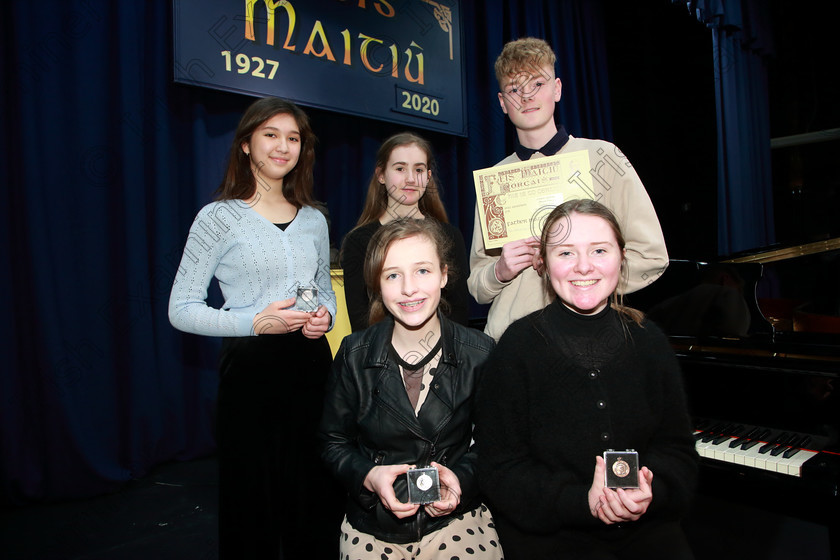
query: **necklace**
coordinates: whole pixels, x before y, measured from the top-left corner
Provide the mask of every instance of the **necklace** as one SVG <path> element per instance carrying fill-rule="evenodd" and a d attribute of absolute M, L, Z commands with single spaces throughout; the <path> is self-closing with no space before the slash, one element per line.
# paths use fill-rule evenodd
<path fill-rule="evenodd" d="M 405 361 L 397 352 L 392 343 L 390 347 L 392 354 L 397 364 L 405 370 L 417 371 L 422 369 L 435 357 L 442 346 L 442 337 L 439 337 L 434 347 L 430 350 L 428 354 L 419 361 L 412 363 Z M 414 355 L 413 351 L 408 354 L 410 355 Z"/>
<path fill-rule="evenodd" d="M 392 344 L 390 346 L 390 350 L 396 362 L 402 369 L 402 374 L 408 396 L 413 409 L 416 409 L 419 399 L 420 392 L 423 389 L 422 382 L 425 366 L 438 354 L 442 346 L 442 337 L 439 337 L 437 342 L 428 354 L 419 361 L 414 363 L 409 363 L 399 356 Z"/>

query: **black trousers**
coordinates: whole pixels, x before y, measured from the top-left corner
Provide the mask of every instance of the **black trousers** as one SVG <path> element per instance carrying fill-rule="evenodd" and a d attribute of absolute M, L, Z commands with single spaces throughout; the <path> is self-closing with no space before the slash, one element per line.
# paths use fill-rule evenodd
<path fill-rule="evenodd" d="M 342 491 L 323 466 L 318 453 L 317 431 L 321 414 L 326 379 L 332 360 L 329 345 L 324 336 L 314 341 L 298 333 L 225 339 L 222 346 L 216 429 L 219 459 L 219 543 L 221 559 L 262 559 L 335 558 L 343 506 Z"/>
<path fill-rule="evenodd" d="M 499 538 L 507 560 L 695 560 L 679 521 L 654 521 L 634 526 L 632 522 L 620 526 L 614 525 L 600 527 L 592 531 L 567 529 L 555 534 L 526 534 L 511 529 L 508 521 L 495 516 Z"/>

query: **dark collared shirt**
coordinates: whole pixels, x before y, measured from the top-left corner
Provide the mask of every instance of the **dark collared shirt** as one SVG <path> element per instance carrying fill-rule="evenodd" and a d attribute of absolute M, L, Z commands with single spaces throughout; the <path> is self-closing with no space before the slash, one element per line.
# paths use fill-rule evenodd
<path fill-rule="evenodd" d="M 565 144 L 568 140 L 569 136 L 562 124 L 556 134 L 542 147 L 538 149 L 534 149 L 523 147 L 518 141 L 515 151 L 520 160 L 529 160 L 534 153 L 539 152 L 547 156 L 555 155 Z"/>

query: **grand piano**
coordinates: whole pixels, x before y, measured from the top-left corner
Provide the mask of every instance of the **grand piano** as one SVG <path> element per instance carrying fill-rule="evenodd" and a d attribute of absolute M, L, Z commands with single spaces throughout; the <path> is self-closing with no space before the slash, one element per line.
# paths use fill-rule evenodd
<path fill-rule="evenodd" d="M 832 553 L 840 556 L 840 520 L 838 494 L 840 487 L 840 319 L 840 238 L 808 244 L 743 253 L 713 262 L 672 260 L 664 275 L 652 285 L 625 298 L 627 303 L 646 312 L 667 334 L 682 366 L 691 413 L 694 417 L 696 446 L 702 462 L 700 492 L 717 494 L 761 508 L 804 519 L 828 527 Z"/>

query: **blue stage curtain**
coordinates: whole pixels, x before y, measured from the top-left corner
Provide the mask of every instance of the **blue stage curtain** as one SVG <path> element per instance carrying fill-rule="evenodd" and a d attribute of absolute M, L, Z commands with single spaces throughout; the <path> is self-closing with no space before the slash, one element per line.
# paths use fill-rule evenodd
<path fill-rule="evenodd" d="M 768 7 L 763 0 L 672 0 L 687 4 L 689 10 L 712 30 L 716 97 L 718 146 L 718 251 L 721 256 L 774 243 L 773 195 L 770 154 L 769 108 L 766 57 L 772 52 Z"/>
<path fill-rule="evenodd" d="M 172 3 L 74 0 L 4 4 L 0 83 L 4 199 L 0 232 L 2 247 L 0 281 L 8 306 L 0 321 L 4 343 L 0 371 L 0 484 L 4 504 L 79 498 L 111 491 L 160 463 L 212 454 L 219 340 L 180 333 L 168 324 L 167 298 L 191 221 L 219 184 L 236 122 L 253 98 L 172 83 Z M 558 115 L 572 135 L 611 138 L 601 1 L 462 1 L 469 115 L 469 138 L 422 132 L 437 149 L 444 200 L 452 221 L 470 242 L 474 207 L 472 170 L 493 165 L 513 149 L 514 133 L 498 106 L 492 63 L 506 41 L 529 35 L 545 37 L 559 53 L 558 74 L 565 85 Z M 330 210 L 332 243 L 336 247 L 359 218 L 378 142 L 403 127 L 307 108 L 318 136 L 316 195 Z"/>

